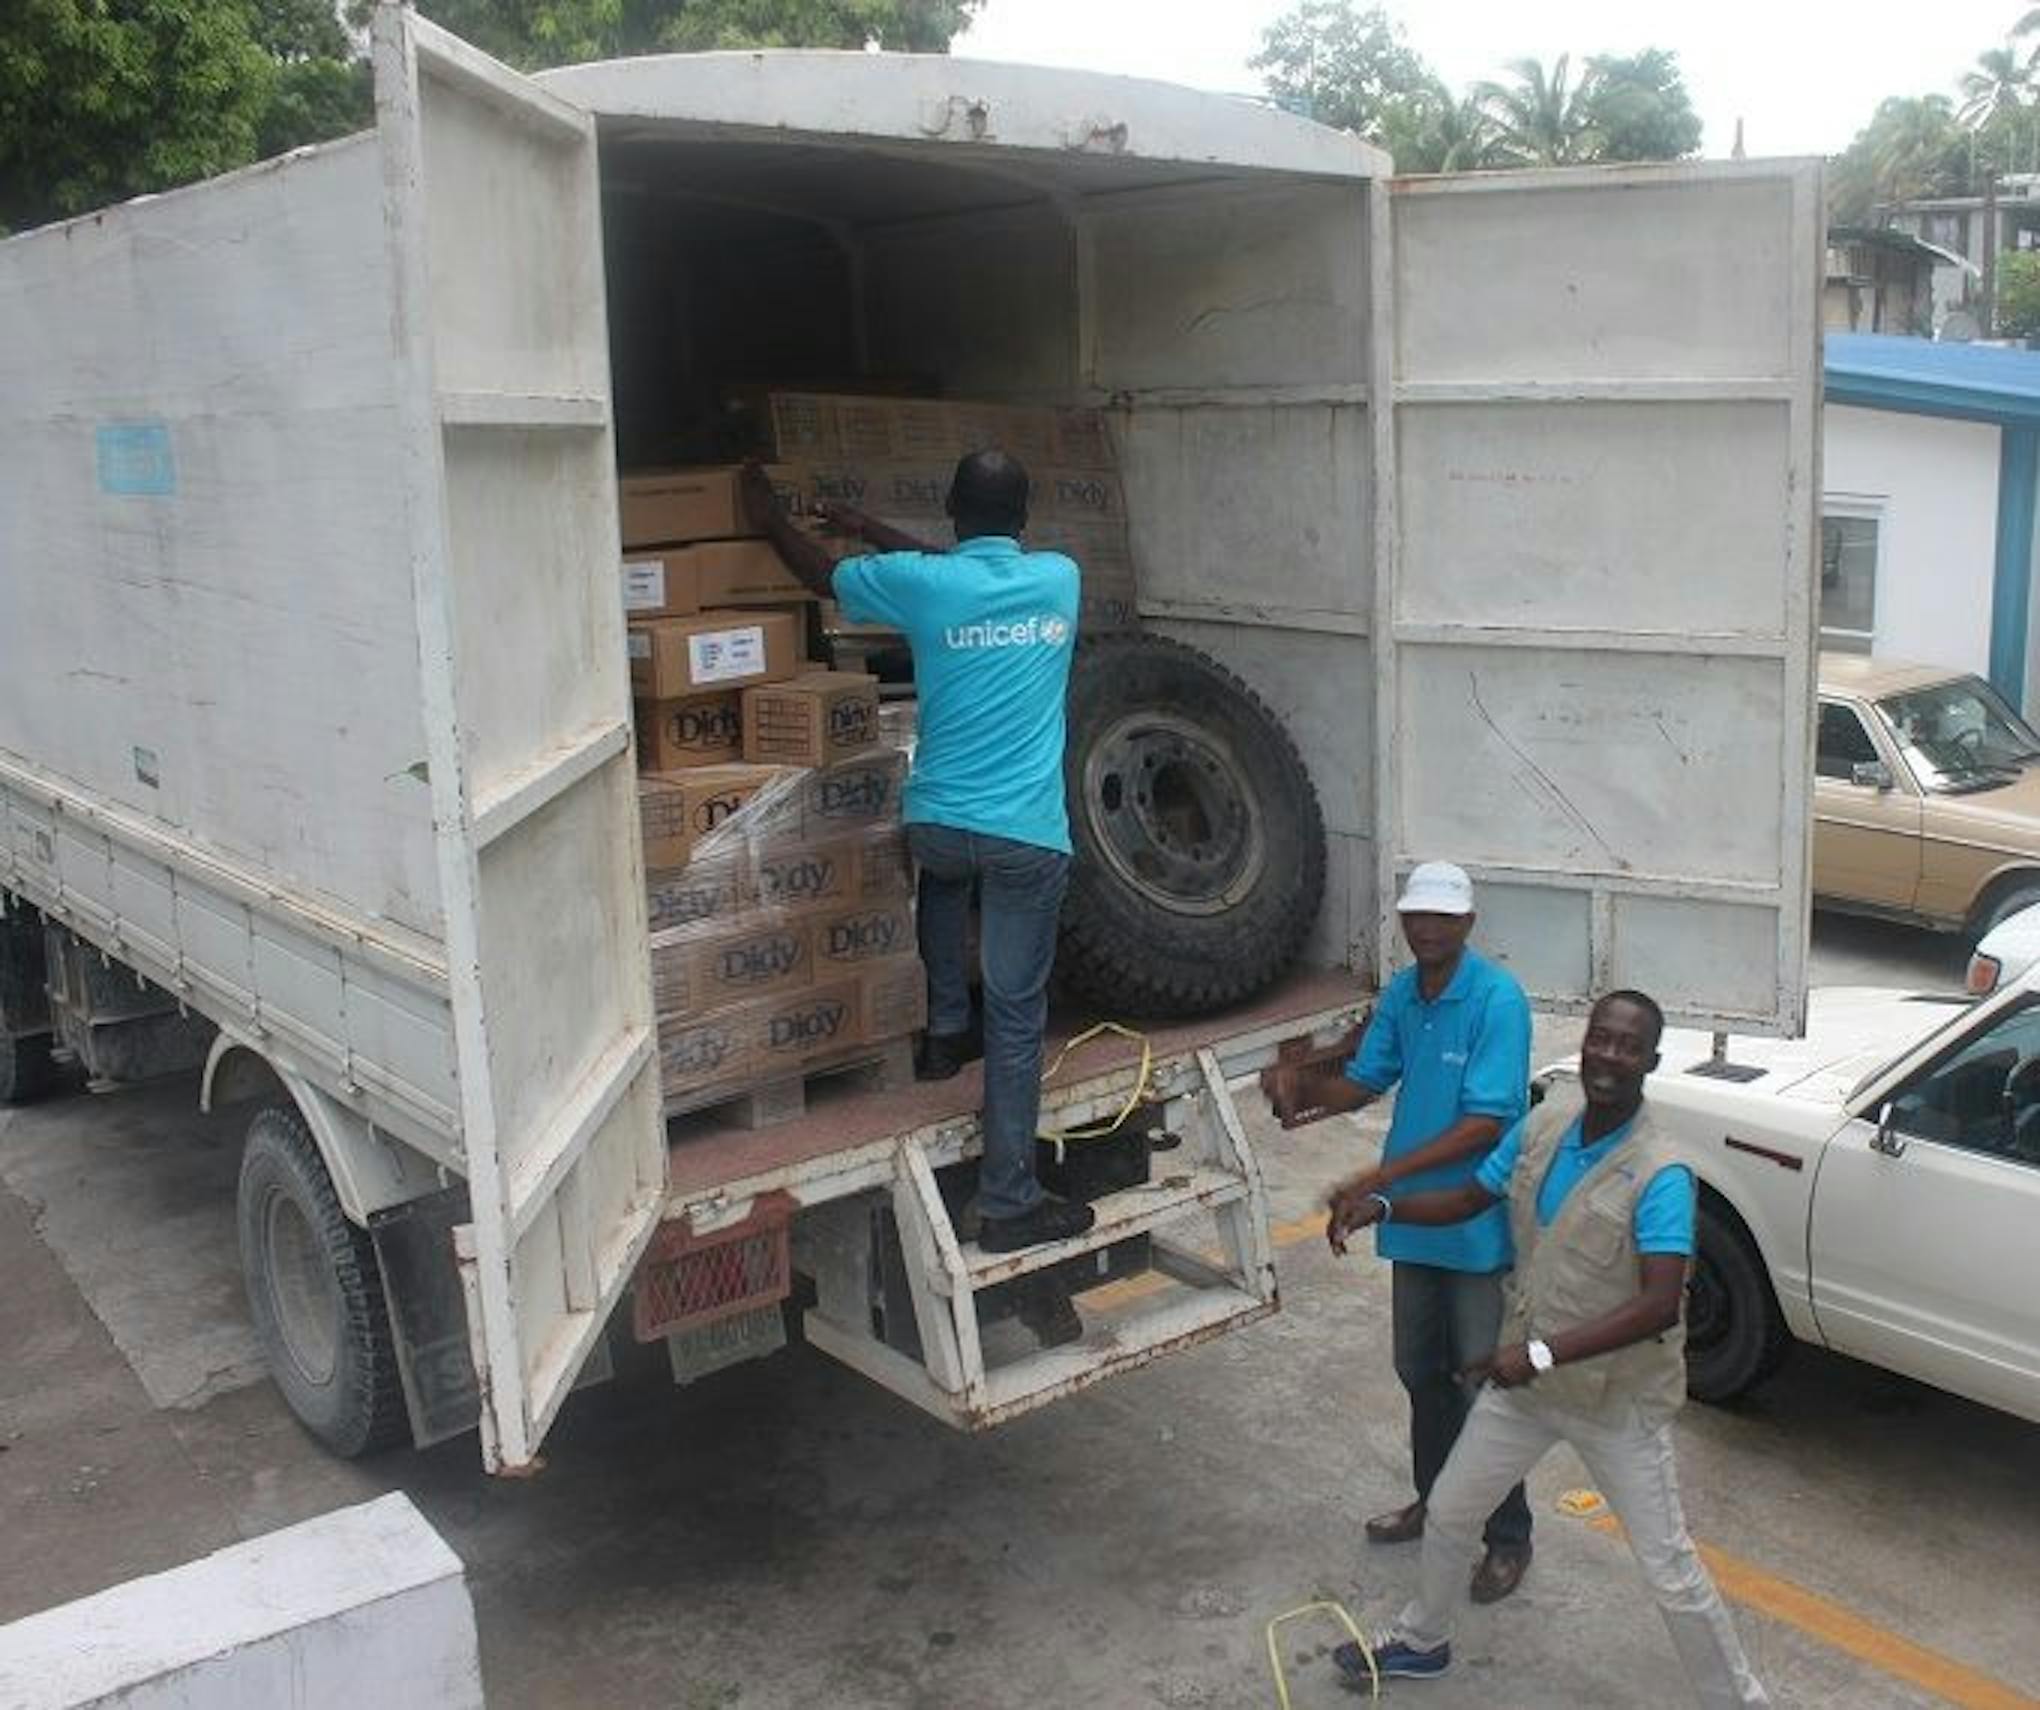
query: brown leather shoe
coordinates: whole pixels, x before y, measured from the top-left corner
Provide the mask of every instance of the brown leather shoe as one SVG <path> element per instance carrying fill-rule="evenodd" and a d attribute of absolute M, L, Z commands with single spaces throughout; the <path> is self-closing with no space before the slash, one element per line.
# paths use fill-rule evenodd
<path fill-rule="evenodd" d="M 1371 1518 L 1365 1523 L 1365 1534 L 1370 1543 L 1383 1545 L 1398 1544 L 1420 1539 L 1423 1535 L 1425 1518 L 1425 1503 L 1420 1500 L 1402 1509 Z"/>
<path fill-rule="evenodd" d="M 1517 1589 L 1532 1559 L 1532 1549 L 1527 1545 L 1518 1550 L 1488 1549 L 1472 1577 L 1470 1593 L 1475 1604 L 1490 1605 L 1505 1599 Z"/>

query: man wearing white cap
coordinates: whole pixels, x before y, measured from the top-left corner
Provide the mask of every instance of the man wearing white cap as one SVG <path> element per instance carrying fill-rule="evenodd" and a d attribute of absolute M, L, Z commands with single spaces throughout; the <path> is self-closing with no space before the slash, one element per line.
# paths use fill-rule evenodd
<path fill-rule="evenodd" d="M 1276 1115 L 1282 1118 L 1358 1111 L 1395 1088 L 1396 1100 L 1380 1163 L 1338 1185 L 1334 1198 L 1347 1202 L 1376 1194 L 1451 1190 L 1470 1184 L 1486 1155 L 1527 1110 L 1531 1022 L 1526 996 L 1512 974 L 1466 947 L 1475 919 L 1469 876 L 1451 863 L 1428 862 L 1412 871 L 1396 907 L 1415 964 L 1399 972 L 1384 991 L 1357 1052 L 1342 1070 L 1277 1067 L 1262 1077 Z M 1394 1365 L 1410 1400 L 1414 1503 L 1366 1523 L 1369 1542 L 1392 1545 L 1422 1537 L 1427 1499 L 1467 1416 L 1474 1395 L 1459 1375 L 1493 1354 L 1503 1322 L 1502 1282 L 1512 1259 L 1505 1209 L 1499 1206 L 1451 1227 L 1414 1227 L 1387 1219 L 1377 1227 L 1378 1252 L 1392 1263 Z M 1471 1591 L 1476 1602 L 1497 1602 L 1515 1590 L 1531 1557 L 1531 1516 L 1519 1483 L 1489 1517 Z"/>

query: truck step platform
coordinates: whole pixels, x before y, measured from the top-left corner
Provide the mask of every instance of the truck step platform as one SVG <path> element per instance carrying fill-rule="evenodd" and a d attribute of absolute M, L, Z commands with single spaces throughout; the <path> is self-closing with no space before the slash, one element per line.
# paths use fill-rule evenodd
<path fill-rule="evenodd" d="M 873 1310 L 869 1279 L 884 1266 L 876 1219 L 850 1202 L 824 1224 L 811 1259 L 819 1298 L 804 1320 L 808 1341 L 952 1425 L 980 1430 L 1273 1312 L 1278 1302 L 1263 1183 L 1215 1051 L 1205 1047 L 1165 1103 L 1166 1125 L 1183 1139 L 1153 1181 L 1098 1198 L 1095 1225 L 1079 1237 L 997 1255 L 959 1238 L 937 1180 L 931 1141 L 924 1135 L 904 1136 L 895 1149 L 889 1199 L 905 1275 L 905 1301 L 898 1311 Z M 1037 1347 L 1022 1334 L 984 1334 L 1000 1315 L 980 1298 L 1058 1266 L 1083 1323 L 1083 1335 L 1059 1346 Z M 1068 1262 L 1145 1237 L 1145 1270 L 1088 1287 L 1068 1280 Z"/>

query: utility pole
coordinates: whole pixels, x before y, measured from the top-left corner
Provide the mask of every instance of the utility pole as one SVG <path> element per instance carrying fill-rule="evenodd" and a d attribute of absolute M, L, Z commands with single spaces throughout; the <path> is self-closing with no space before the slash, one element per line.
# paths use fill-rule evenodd
<path fill-rule="evenodd" d="M 1993 166 L 1985 165 L 1983 179 L 1983 223 L 1981 269 L 1980 319 L 1983 338 L 1995 337 L 1995 309 L 1996 261 L 1998 240 L 1997 175 Z"/>

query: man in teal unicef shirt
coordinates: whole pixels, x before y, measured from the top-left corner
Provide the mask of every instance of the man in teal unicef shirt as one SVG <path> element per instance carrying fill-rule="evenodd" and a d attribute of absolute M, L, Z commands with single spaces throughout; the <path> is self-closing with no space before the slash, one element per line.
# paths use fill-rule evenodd
<path fill-rule="evenodd" d="M 787 522 L 760 470 L 747 476 L 752 507 L 795 574 L 855 620 L 902 630 L 912 651 L 919 705 L 917 746 L 904 802 L 908 836 L 919 871 L 917 932 L 929 985 L 929 1026 L 918 1071 L 926 1080 L 951 1076 L 978 1050 L 965 963 L 965 932 L 973 885 L 979 887 L 984 1069 L 983 1155 L 978 1198 L 983 1249 L 1006 1252 L 1083 1233 L 1094 1221 L 1093 1209 L 1046 1196 L 1034 1171 L 1048 983 L 1071 852 L 1064 788 L 1065 697 L 1079 614 L 1078 565 L 1061 554 L 1023 549 L 1030 486 L 1023 466 L 999 451 L 979 451 L 959 460 L 947 500 L 958 544 L 941 552 L 845 506 L 828 509 L 834 526 L 882 550 L 831 566 L 821 546 Z"/>
<path fill-rule="evenodd" d="M 1399 971 L 1382 995 L 1355 1057 L 1340 1071 L 1275 1069 L 1262 1077 L 1277 1116 L 1358 1111 L 1395 1088 L 1396 1101 L 1380 1164 L 1339 1185 L 1338 1196 L 1360 1200 L 1395 1187 L 1416 1193 L 1472 1183 L 1484 1158 L 1527 1109 L 1531 1023 L 1527 999 L 1514 976 L 1466 947 L 1475 921 L 1471 882 L 1458 866 L 1435 861 L 1415 868 L 1397 905 L 1415 965 Z M 1385 1545 L 1422 1537 L 1427 1498 L 1467 1418 L 1474 1394 L 1459 1374 L 1493 1354 L 1503 1321 L 1502 1283 L 1512 1261 L 1505 1206 L 1449 1227 L 1415 1227 L 1387 1218 L 1378 1226 L 1378 1253 L 1391 1262 L 1395 1371 L 1409 1395 L 1415 1502 L 1367 1522 L 1368 1539 Z M 1484 1557 L 1473 1577 L 1472 1596 L 1481 1603 L 1500 1601 L 1517 1587 L 1531 1556 L 1531 1515 L 1519 1482 L 1486 1521 Z"/>

